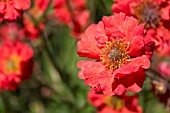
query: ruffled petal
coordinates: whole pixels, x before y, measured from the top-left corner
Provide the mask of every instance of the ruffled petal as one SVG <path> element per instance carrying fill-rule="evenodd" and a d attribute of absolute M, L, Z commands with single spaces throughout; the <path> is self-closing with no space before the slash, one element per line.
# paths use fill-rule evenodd
<path fill-rule="evenodd" d="M 104 105 L 106 100 L 104 95 L 102 94 L 94 94 L 96 93 L 92 90 L 90 90 L 88 94 L 88 98 L 90 103 L 94 105 L 95 107 L 99 107 L 103 105 Z"/>
<path fill-rule="evenodd" d="M 33 52 L 31 48 L 26 44 L 24 43 L 16 42 L 15 46 L 16 46 L 15 52 L 21 57 L 22 57 L 22 60 L 25 61 L 26 61 L 32 58 L 33 56 Z M 25 48 L 24 50 L 22 49 Z M 13 49 L 13 51 L 14 51 L 14 50 Z"/>
<path fill-rule="evenodd" d="M 129 16 L 133 15 L 132 14 L 131 9 L 131 3 L 133 3 L 133 1 L 131 0 L 114 0 L 114 4 L 112 6 L 112 10 L 115 14 L 116 13 L 122 12 Z"/>
<path fill-rule="evenodd" d="M 133 56 L 139 56 L 143 54 L 144 54 L 144 49 L 145 51 L 144 46 L 144 44 L 143 37 L 139 36 L 134 36 L 134 37 L 131 42 L 130 45 L 128 52 L 128 55 Z"/>
<path fill-rule="evenodd" d="M 4 2 L 0 2 L 0 13 L 3 14 L 5 9 L 5 3 Z"/>
<path fill-rule="evenodd" d="M 126 90 L 134 92 L 138 92 L 142 90 L 142 88 L 145 78 L 145 73 L 143 69 L 140 69 L 139 71 L 129 74 L 126 76 L 115 79 L 115 81 L 113 83 L 113 92 L 118 95 L 119 95 L 123 94 Z"/>
<path fill-rule="evenodd" d="M 79 41 L 77 45 L 78 47 L 77 54 L 78 52 L 79 56 L 83 57 L 94 58 L 99 59 L 100 57 L 100 51 L 101 51 L 98 47 L 98 43 L 95 37 L 96 35 L 96 31 L 95 33 L 96 29 L 96 25 L 94 24 L 90 26 L 89 26 L 85 32 L 85 34 L 81 36 L 81 40 Z"/>
<path fill-rule="evenodd" d="M 121 14 L 114 14 L 114 16 L 108 16 L 110 17 L 104 16 L 102 19 L 102 20 L 104 24 L 106 32 L 106 34 L 108 37 L 112 35 L 111 34 L 117 31 L 119 31 L 118 26 L 123 24 L 123 22 L 125 18 L 125 14 L 123 13 L 119 13 Z"/>
<path fill-rule="evenodd" d="M 15 0 L 14 5 L 15 8 L 19 10 L 25 10 L 30 8 L 31 2 L 30 0 Z"/>
<path fill-rule="evenodd" d="M 98 47 L 101 48 L 104 46 L 105 46 L 105 45 L 108 40 L 108 36 L 107 38 L 106 34 L 103 22 L 101 20 L 96 26 L 96 36 L 95 37 L 98 43 Z"/>
<path fill-rule="evenodd" d="M 131 62 L 124 64 L 119 68 L 114 71 L 113 73 L 115 76 L 116 77 L 121 77 L 126 75 L 127 74 L 132 74 L 130 73 L 136 72 L 141 68 L 148 69 L 150 66 L 150 62 L 147 56 L 145 55 L 143 55 L 143 56 L 131 59 Z"/>
<path fill-rule="evenodd" d="M 87 60 L 85 61 L 79 61 L 77 65 L 78 68 L 81 68 L 81 71 L 80 71 L 78 76 L 82 79 L 83 79 L 85 80 L 85 84 L 88 85 L 90 85 L 91 86 L 93 90 L 95 90 L 96 93 L 105 91 L 104 90 L 103 88 L 106 84 L 107 82 L 107 84 L 110 83 L 108 87 L 111 87 L 112 82 L 111 78 L 113 78 L 113 76 L 109 70 L 106 70 L 105 66 L 100 62 L 94 62 Z M 111 90 L 108 92 L 112 92 Z M 107 89 L 106 91 L 108 91 Z"/>
<path fill-rule="evenodd" d="M 6 4 L 6 7 L 4 15 L 4 19 L 12 21 L 16 19 L 18 19 L 16 18 L 21 15 L 20 14 L 16 9 L 14 9 L 12 1 L 10 4 Z"/>
<path fill-rule="evenodd" d="M 156 42 L 152 41 L 152 38 L 150 34 L 148 34 L 144 37 L 145 51 L 145 55 L 149 58 L 147 59 L 151 59 L 153 55 L 155 47 L 155 43 Z"/>

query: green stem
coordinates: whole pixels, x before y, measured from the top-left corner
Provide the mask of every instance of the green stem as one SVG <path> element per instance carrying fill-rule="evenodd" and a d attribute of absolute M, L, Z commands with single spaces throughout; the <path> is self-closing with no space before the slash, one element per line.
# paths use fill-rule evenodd
<path fill-rule="evenodd" d="M 2 91 L 1 94 L 3 102 L 5 106 L 5 113 L 12 113 L 13 110 L 12 109 L 11 105 L 9 101 L 9 97 L 7 96 L 7 92 L 6 91 Z"/>

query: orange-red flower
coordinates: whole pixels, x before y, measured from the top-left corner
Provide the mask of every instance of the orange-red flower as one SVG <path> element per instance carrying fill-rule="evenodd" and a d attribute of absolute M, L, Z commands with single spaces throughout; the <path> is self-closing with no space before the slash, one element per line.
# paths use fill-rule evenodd
<path fill-rule="evenodd" d="M 169 79 L 170 79 L 170 63 L 168 62 L 164 62 L 166 61 L 162 62 L 159 64 L 159 65 L 158 69 L 161 75 Z"/>
<path fill-rule="evenodd" d="M 170 32 L 169 30 L 164 28 L 164 27 L 161 26 L 159 27 L 155 30 L 151 29 L 146 32 L 152 36 L 152 39 L 155 43 L 155 48 L 157 51 L 158 56 L 161 57 L 169 57 L 170 55 L 170 46 L 169 48 L 170 44 Z"/>
<path fill-rule="evenodd" d="M 86 0 L 70 0 L 70 3 L 67 3 L 67 0 L 57 0 L 56 2 L 55 0 L 54 6 L 55 14 L 58 20 L 63 23 L 69 26 L 72 30 L 72 35 L 75 37 L 79 37 L 83 31 L 86 26 L 87 26 L 89 18 L 89 12 L 86 8 L 85 5 L 86 7 Z"/>
<path fill-rule="evenodd" d="M 17 17 L 21 17 L 23 10 L 29 9 L 30 7 L 31 1 L 29 0 L 1 0 L 0 3 L 0 19 L 1 21 L 5 19 L 6 20 L 13 21 L 17 19 Z"/>
<path fill-rule="evenodd" d="M 81 70 L 79 73 L 79 78 L 84 79 L 86 85 L 90 85 L 97 93 L 103 93 L 107 95 L 112 95 L 116 94 L 121 95 L 124 91 L 129 90 L 135 92 L 139 92 L 143 84 L 145 77 L 144 69 L 148 69 L 150 67 L 150 63 L 149 59 L 152 56 L 154 43 L 151 41 L 151 37 L 149 36 L 144 37 L 144 33 L 143 24 L 139 25 L 136 19 L 132 17 L 125 16 L 124 12 L 113 16 L 104 16 L 102 20 L 98 24 L 94 24 L 88 27 L 84 34 L 82 35 L 81 39 L 78 43 L 78 48 L 77 52 L 79 56 L 94 59 L 94 60 L 79 61 L 77 65 Z"/>
<path fill-rule="evenodd" d="M 19 24 L 13 23 L 6 23 L 8 24 L 4 24 L 4 25 L 0 27 L 0 32 L 1 42 L 10 43 L 14 43 L 14 42 L 19 40 L 23 38 L 23 34 L 21 30 L 18 25 Z"/>
<path fill-rule="evenodd" d="M 38 39 L 39 35 L 39 31 L 35 26 L 33 22 L 30 20 L 32 19 L 30 19 L 26 17 L 26 19 L 25 17 L 23 21 L 24 25 L 24 28 L 22 30 L 24 37 L 31 40 L 35 40 Z M 40 30 L 44 30 L 44 24 L 43 23 L 39 23 L 39 26 Z"/>
<path fill-rule="evenodd" d="M 128 96 L 125 94 L 124 94 L 120 96 L 115 95 L 113 96 L 107 96 L 99 94 L 96 94 L 92 91 L 91 90 L 88 94 L 88 98 L 90 103 L 96 107 L 97 107 L 98 110 L 97 113 L 142 113 L 142 109 L 138 104 L 138 97 L 136 96 Z"/>
<path fill-rule="evenodd" d="M 9 90 L 15 90 L 18 86 L 19 83 L 23 80 L 30 78 L 31 73 L 32 75 L 33 60 L 32 62 L 33 53 L 32 49 L 27 45 L 24 43 L 19 42 L 15 42 L 15 44 L 11 45 L 13 44 L 4 43 L 0 48 L 0 83 L 0 90 L 4 89 Z"/>
<path fill-rule="evenodd" d="M 17 23 L 10 23 L 4 24 L 4 25 L 0 27 L 0 32 L 1 40 L 4 44 L 4 42 L 7 43 L 12 43 L 16 41 L 27 39 L 33 40 L 38 38 L 39 34 L 38 30 L 34 27 L 34 25 L 31 21 L 26 18 L 23 21 L 25 25 L 24 27 L 19 26 Z M 43 26 L 40 28 L 44 29 L 42 28 L 44 27 L 43 24 L 40 24 L 40 26 Z"/>

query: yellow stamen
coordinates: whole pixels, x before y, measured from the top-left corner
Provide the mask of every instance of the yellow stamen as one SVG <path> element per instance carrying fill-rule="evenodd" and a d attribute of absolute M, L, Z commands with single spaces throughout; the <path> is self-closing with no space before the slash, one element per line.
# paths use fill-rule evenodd
<path fill-rule="evenodd" d="M 106 67 L 107 68 L 112 71 L 122 66 L 122 64 L 130 62 L 130 57 L 127 52 L 127 51 L 129 47 L 129 43 L 124 42 L 126 41 L 116 39 L 116 40 L 111 41 L 106 43 L 105 47 L 103 48 L 101 53 L 100 58 L 102 62 Z"/>
<path fill-rule="evenodd" d="M 106 104 L 107 106 L 112 108 L 116 110 L 121 110 L 125 105 L 124 101 L 119 97 L 117 96 L 113 96 L 111 97 L 106 97 Z"/>
<path fill-rule="evenodd" d="M 8 74 L 16 73 L 19 74 L 20 72 L 20 64 L 21 60 L 18 55 L 14 55 L 16 54 L 12 55 L 11 57 L 4 61 L 4 72 Z"/>

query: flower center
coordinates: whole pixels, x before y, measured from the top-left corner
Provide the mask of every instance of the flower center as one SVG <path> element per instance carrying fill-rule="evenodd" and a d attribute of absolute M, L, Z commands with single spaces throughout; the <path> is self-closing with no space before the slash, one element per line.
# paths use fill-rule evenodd
<path fill-rule="evenodd" d="M 156 5 L 150 2 L 146 1 L 143 1 L 145 2 L 142 2 L 135 7 L 135 15 L 138 19 L 139 23 L 144 23 L 146 28 L 155 28 L 160 24 L 161 20 L 161 19 L 159 11 L 159 6 Z"/>
<path fill-rule="evenodd" d="M 116 96 L 112 96 L 110 97 L 106 97 L 106 104 L 107 106 L 115 109 L 116 110 L 121 110 L 125 105 L 125 103 L 120 97 Z"/>
<path fill-rule="evenodd" d="M 129 43 L 125 43 L 125 41 L 116 39 L 112 41 L 106 43 L 105 47 L 103 48 L 101 53 L 100 58 L 102 62 L 106 67 L 107 68 L 112 71 L 122 66 L 122 64 L 130 62 L 130 57 L 127 52 L 127 50 L 129 47 Z"/>
<path fill-rule="evenodd" d="M 16 55 L 12 55 L 9 59 L 5 60 L 3 64 L 4 64 L 4 69 L 3 69 L 5 73 L 10 74 L 15 73 L 19 74 L 20 72 L 20 61 L 21 61 L 19 57 Z"/>

